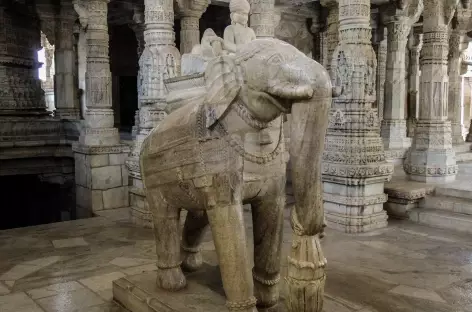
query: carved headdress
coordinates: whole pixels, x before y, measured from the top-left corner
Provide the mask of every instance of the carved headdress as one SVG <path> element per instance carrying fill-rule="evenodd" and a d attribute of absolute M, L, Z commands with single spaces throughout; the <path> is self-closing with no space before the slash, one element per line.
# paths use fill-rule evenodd
<path fill-rule="evenodd" d="M 248 1 L 246 0 L 230 0 L 230 5 L 229 5 L 231 14 L 232 13 L 238 13 L 248 15 L 250 10 L 250 5 Z"/>

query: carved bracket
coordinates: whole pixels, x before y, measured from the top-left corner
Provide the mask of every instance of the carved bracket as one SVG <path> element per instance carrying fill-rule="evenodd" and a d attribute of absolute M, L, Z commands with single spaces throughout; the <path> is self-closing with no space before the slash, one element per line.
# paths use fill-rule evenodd
<path fill-rule="evenodd" d="M 89 14 L 87 8 L 82 4 L 80 0 L 73 0 L 73 2 L 74 8 L 77 13 L 79 16 L 79 20 L 82 28 L 85 29 L 86 29 L 88 24 L 88 20 Z"/>

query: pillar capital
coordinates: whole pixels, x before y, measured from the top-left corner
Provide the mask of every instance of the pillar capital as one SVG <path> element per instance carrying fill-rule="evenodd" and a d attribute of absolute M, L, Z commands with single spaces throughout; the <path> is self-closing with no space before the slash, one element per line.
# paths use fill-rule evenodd
<path fill-rule="evenodd" d="M 178 12 L 179 17 L 192 17 L 200 19 L 202 15 L 206 10 L 211 1 L 209 0 L 176 0 L 176 1 Z"/>

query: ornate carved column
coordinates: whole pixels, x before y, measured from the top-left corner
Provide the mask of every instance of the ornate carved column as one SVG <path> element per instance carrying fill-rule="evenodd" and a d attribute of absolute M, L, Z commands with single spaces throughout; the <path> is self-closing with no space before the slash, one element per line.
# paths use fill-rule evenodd
<path fill-rule="evenodd" d="M 128 146 L 120 143 L 118 129 L 114 127 L 114 114 L 112 108 L 112 91 L 109 58 L 109 40 L 107 20 L 108 6 L 108 0 L 87 0 L 82 3 L 74 1 L 74 7 L 78 14 L 83 28 L 86 29 L 86 70 L 85 75 L 86 91 L 86 106 L 84 127 L 77 142 L 73 146 L 75 164 L 77 204 L 78 210 L 81 215 L 87 215 L 99 210 L 129 207 L 128 192 L 128 176 L 124 162 L 129 150 Z"/>
<path fill-rule="evenodd" d="M 47 110 L 52 112 L 55 110 L 54 97 L 54 70 L 55 72 L 54 65 L 54 45 L 50 44 L 45 34 L 41 32 L 41 44 L 44 50 L 45 58 L 45 70 L 46 80 L 42 81 L 42 87 L 45 93 L 45 99 Z"/>
<path fill-rule="evenodd" d="M 402 162 L 407 150 L 411 144 L 411 139 L 406 136 L 405 102 L 407 94 L 406 91 L 406 47 L 410 31 L 413 24 L 417 22 L 423 10 L 423 0 L 410 0 L 406 1 L 397 1 L 386 6 L 383 18 L 386 25 L 388 34 L 385 88 L 384 111 L 381 129 L 381 134 L 386 152 L 386 159 L 396 163 Z"/>
<path fill-rule="evenodd" d="M 384 27 L 380 27 L 375 34 L 378 38 L 373 39 L 374 45 L 374 51 L 376 52 L 377 60 L 376 88 L 376 104 L 378 112 L 378 117 L 381 122 L 383 120 L 384 110 L 384 90 L 386 75 L 387 48 L 387 29 Z"/>
<path fill-rule="evenodd" d="M 448 27 L 453 17 L 457 5 L 457 0 L 424 0 L 423 27 L 423 47 L 421 51 L 420 101 L 419 112 L 419 118 L 416 126 L 411 148 L 408 152 L 404 164 L 405 171 L 411 180 L 433 183 L 442 183 L 454 180 L 458 170 L 456 163 L 455 153 L 452 148 L 451 127 L 448 117 L 448 90 L 447 59 L 449 50 L 448 33 Z"/>
<path fill-rule="evenodd" d="M 331 71 L 331 66 L 333 54 L 338 44 L 339 30 L 339 9 L 337 0 L 321 0 L 320 2 L 322 6 L 326 7 L 328 11 L 327 22 L 327 28 L 325 33 L 326 39 L 326 64 L 322 64 L 330 73 L 331 77 L 333 77 L 333 73 Z"/>
<path fill-rule="evenodd" d="M 451 123 L 451 128 L 452 144 L 455 145 L 465 144 L 462 134 L 462 130 L 463 126 L 462 121 L 462 74 L 464 74 L 462 61 L 463 59 L 462 55 L 467 48 L 467 44 L 464 42 L 466 33 L 471 27 L 471 22 L 472 14 L 471 10 L 458 7 L 455 14 L 455 22 L 451 23 L 451 28 L 449 36 L 449 53 L 448 66 L 449 86 L 448 109 L 448 118 Z"/>
<path fill-rule="evenodd" d="M 133 17 L 133 23 L 128 25 L 134 32 L 136 37 L 137 43 L 137 51 L 138 59 L 140 58 L 145 47 L 144 32 L 145 28 L 144 19 L 144 7 L 135 6 L 133 9 L 134 12 Z M 132 128 L 132 135 L 133 141 L 139 132 L 139 112 L 140 104 L 138 100 L 138 108 L 135 113 L 135 120 L 134 124 Z M 138 78 L 137 85 L 137 89 L 140 90 L 140 82 Z"/>
<path fill-rule="evenodd" d="M 63 0 L 60 3 L 60 13 L 56 16 L 55 43 L 55 74 L 54 78 L 55 84 L 55 92 L 56 116 L 61 119 L 80 120 L 80 106 L 77 95 L 77 76 L 76 59 L 74 49 L 74 25 L 77 15 L 71 2 Z"/>
<path fill-rule="evenodd" d="M 156 1 L 150 0 L 145 0 L 145 29 L 144 33 L 145 47 L 139 61 L 140 70 L 138 76 L 139 129 L 130 156 L 127 161 L 127 165 L 132 182 L 130 189 L 130 196 L 131 218 L 134 223 L 147 227 L 152 227 L 152 217 L 148 207 L 141 178 L 139 158 L 142 143 L 149 133 L 166 115 L 165 111 L 166 101 L 166 92 L 164 84 L 165 79 L 180 75 L 180 54 L 175 44 L 173 0 Z"/>
<path fill-rule="evenodd" d="M 250 7 L 251 5 L 250 13 L 250 17 L 249 26 L 253 29 L 255 33 L 257 38 L 270 38 L 274 37 L 275 28 L 274 21 L 274 10 L 275 0 L 250 0 Z"/>
<path fill-rule="evenodd" d="M 202 15 L 206 10 L 210 2 L 207 0 L 177 0 L 179 12 L 181 30 L 180 33 L 180 54 L 190 53 L 194 45 L 199 44 L 200 42 L 200 36 L 199 21 Z"/>
<path fill-rule="evenodd" d="M 283 8 L 280 13 L 280 19 L 278 23 L 275 27 L 275 37 L 289 43 L 310 57 L 312 57 L 313 49 L 313 36 L 309 31 L 307 25 L 307 19 L 312 17 L 313 12 L 307 8 L 305 10 L 301 8 L 294 10 L 291 8 Z"/>
<path fill-rule="evenodd" d="M 328 226 L 347 232 L 364 232 L 387 226 L 387 217 L 382 205 L 387 199 L 384 193 L 384 184 L 390 177 L 393 171 L 393 165 L 385 162 L 383 146 L 379 133 L 378 111 L 372 105 L 376 98 L 376 58 L 371 43 L 370 0 L 339 0 L 339 43 L 333 55 L 332 66 L 333 80 L 335 88 L 341 91 L 341 95 L 333 99 L 330 119 L 325 142 L 322 167 L 324 186 L 325 215 Z"/>
<path fill-rule="evenodd" d="M 409 89 L 408 93 L 409 99 L 407 116 L 407 136 L 411 138 L 414 136 L 414 131 L 418 117 L 419 99 L 420 75 L 420 52 L 422 48 L 423 42 L 423 34 L 421 33 L 422 29 L 416 27 L 411 31 L 409 39 L 410 61 L 410 66 L 409 72 L 410 76 L 409 83 Z"/>

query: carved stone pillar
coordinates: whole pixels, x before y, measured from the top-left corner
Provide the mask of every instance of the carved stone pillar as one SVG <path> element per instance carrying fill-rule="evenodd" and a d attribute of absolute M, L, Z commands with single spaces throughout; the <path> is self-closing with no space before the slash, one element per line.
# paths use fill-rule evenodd
<path fill-rule="evenodd" d="M 328 9 L 327 23 L 327 28 L 325 33 L 326 39 L 326 56 L 325 60 L 327 62 L 323 65 L 333 78 L 333 74 L 331 71 L 331 65 L 334 52 L 338 44 L 339 40 L 339 12 L 338 1 L 334 0 L 321 0 L 321 4 Z"/>
<path fill-rule="evenodd" d="M 411 180 L 432 183 L 442 183 L 455 180 L 458 169 L 456 162 L 455 153 L 452 147 L 451 126 L 448 120 L 448 78 L 447 71 L 449 46 L 448 37 L 448 27 L 454 15 L 457 1 L 453 0 L 425 0 L 424 4 L 423 25 L 423 47 L 421 51 L 420 101 L 419 112 L 419 118 L 416 126 L 411 148 L 408 152 L 404 164 L 405 171 Z"/>
<path fill-rule="evenodd" d="M 140 172 L 139 157 L 142 143 L 152 129 L 165 117 L 166 95 L 164 80 L 180 75 L 180 54 L 175 45 L 175 34 L 173 29 L 174 19 L 173 1 L 169 0 L 158 1 L 150 0 L 145 0 L 145 29 L 144 33 L 145 47 L 139 61 L 140 70 L 138 75 L 139 131 L 134 142 L 131 154 L 127 161 L 127 165 L 132 183 L 130 190 L 130 201 L 132 222 L 147 227 L 152 227 L 152 217 L 146 200 Z"/>
<path fill-rule="evenodd" d="M 274 10 L 275 0 L 249 0 L 251 6 L 250 13 L 250 17 L 249 26 L 253 29 L 255 33 L 257 38 L 270 38 L 274 37 L 275 28 L 274 21 Z"/>
<path fill-rule="evenodd" d="M 74 9 L 72 3 L 64 0 L 60 1 L 60 12 L 56 17 L 55 44 L 55 74 L 54 78 L 55 84 L 55 92 L 56 116 L 61 119 L 80 120 L 80 106 L 77 95 L 77 76 L 76 59 L 74 49 L 74 23 L 77 18 L 77 14 Z"/>
<path fill-rule="evenodd" d="M 307 25 L 307 19 L 313 16 L 313 12 L 310 10 L 304 10 L 300 7 L 296 11 L 290 8 L 286 8 L 280 11 L 280 19 L 275 28 L 275 37 L 289 43 L 310 57 L 312 57 L 313 49 L 313 36 L 309 31 Z"/>
<path fill-rule="evenodd" d="M 423 42 L 423 34 L 420 32 L 423 30 L 414 28 L 411 32 L 409 39 L 410 61 L 410 67 L 409 72 L 410 76 L 409 81 L 409 90 L 408 94 L 409 98 L 407 117 L 407 136 L 411 138 L 414 136 L 414 131 L 418 117 L 419 101 L 420 73 L 421 75 L 420 66 L 420 52 L 422 48 Z"/>
<path fill-rule="evenodd" d="M 451 128 L 452 144 L 456 145 L 465 144 L 462 134 L 462 130 L 463 126 L 462 121 L 462 74 L 465 74 L 462 71 L 462 63 L 464 50 L 467 48 L 467 44 L 464 42 L 466 33 L 470 28 L 471 10 L 459 7 L 456 11 L 455 16 L 455 22 L 450 24 L 452 27 L 449 36 L 449 53 L 448 66 L 449 86 L 448 109 L 448 118 L 451 123 Z"/>
<path fill-rule="evenodd" d="M 379 129 L 378 112 L 372 105 L 376 98 L 376 58 L 371 43 L 370 0 L 339 0 L 339 43 L 333 55 L 331 71 L 335 89 L 340 90 L 341 95 L 333 99 L 329 124 L 326 136 L 322 167 L 324 187 L 325 215 L 328 226 L 347 232 L 364 232 L 387 226 L 387 216 L 382 207 L 387 198 L 383 191 L 385 182 L 389 179 L 393 171 L 393 165 L 386 162 Z"/>
<path fill-rule="evenodd" d="M 75 2 L 74 7 L 78 13 L 82 25 L 86 30 L 86 70 L 85 74 L 86 96 L 85 126 L 80 135 L 79 142 L 74 143 L 73 148 L 75 161 L 77 208 L 83 216 L 99 210 L 129 207 L 128 192 L 128 175 L 124 162 L 129 151 L 129 146 L 120 143 L 118 129 L 114 127 L 114 114 L 112 108 L 112 84 L 109 60 L 109 40 L 107 20 L 108 0 L 88 0 L 81 3 Z"/>
<path fill-rule="evenodd" d="M 423 10 L 423 0 L 409 0 L 400 4 L 400 2 L 389 4 L 385 9 L 384 22 L 387 27 L 387 56 L 385 86 L 384 113 L 381 128 L 381 134 L 386 152 L 386 156 L 387 160 L 397 163 L 402 162 L 407 150 L 411 144 L 411 139 L 406 136 L 406 124 L 405 113 L 407 93 L 406 80 L 406 48 L 410 31 L 413 24 L 417 22 Z"/>
<path fill-rule="evenodd" d="M 322 9 L 320 3 L 315 3 L 314 9 L 314 13 L 312 16 L 312 24 L 310 28 L 310 31 L 313 37 L 312 40 L 314 42 L 313 47 L 312 58 L 316 61 L 322 64 L 323 60 L 322 61 L 323 55 L 322 50 L 323 40 L 323 36 L 322 31 L 324 24 L 321 17 L 321 13 Z"/>
<path fill-rule="evenodd" d="M 133 19 L 133 23 L 128 26 L 134 31 L 136 37 L 137 43 L 137 51 L 138 59 L 140 58 L 143 52 L 145 47 L 144 32 L 145 28 L 144 19 L 144 7 L 135 7 L 134 10 Z M 132 137 L 134 141 L 139 131 L 139 112 L 140 104 L 138 100 L 138 108 L 135 113 L 135 120 L 134 124 L 132 128 Z M 140 90 L 140 82 L 138 78 L 137 85 L 137 89 Z"/>
<path fill-rule="evenodd" d="M 377 104 L 378 116 L 379 120 L 382 121 L 384 117 L 384 104 L 385 94 L 384 90 L 386 77 L 387 48 L 387 30 L 384 26 L 382 32 L 382 38 L 378 42 L 376 49 L 377 61 L 376 89 L 376 100 Z"/>
<path fill-rule="evenodd" d="M 45 99 L 47 110 L 52 112 L 55 110 L 54 97 L 54 70 L 55 72 L 54 65 L 54 46 L 50 44 L 45 34 L 41 32 L 41 44 L 44 50 L 45 58 L 45 70 L 46 80 L 42 81 L 42 87 L 45 93 Z"/>
<path fill-rule="evenodd" d="M 199 21 L 202 15 L 206 10 L 209 4 L 209 0 L 178 0 L 177 3 L 179 11 L 181 31 L 180 32 L 180 54 L 190 53 L 192 49 L 195 45 L 200 43 L 200 36 Z"/>

